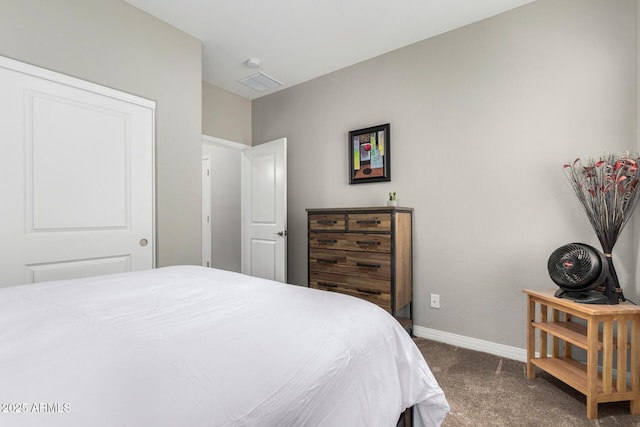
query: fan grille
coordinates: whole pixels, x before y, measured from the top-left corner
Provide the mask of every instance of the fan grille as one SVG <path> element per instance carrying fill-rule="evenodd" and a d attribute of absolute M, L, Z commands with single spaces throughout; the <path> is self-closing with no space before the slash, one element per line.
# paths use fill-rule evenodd
<path fill-rule="evenodd" d="M 563 246 L 555 250 L 551 255 L 548 262 L 548 270 L 552 280 L 560 287 L 568 290 L 581 291 L 595 288 L 603 282 L 605 275 L 603 275 L 604 265 L 600 252 L 588 245 L 576 243 L 572 243 Z"/>

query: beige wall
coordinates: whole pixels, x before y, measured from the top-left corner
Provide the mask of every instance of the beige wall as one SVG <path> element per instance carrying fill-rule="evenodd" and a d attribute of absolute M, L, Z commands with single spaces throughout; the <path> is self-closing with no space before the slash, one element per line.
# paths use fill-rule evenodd
<path fill-rule="evenodd" d="M 387 192 L 396 191 L 401 205 L 414 207 L 414 312 L 416 325 L 520 348 L 525 348 L 525 303 L 522 288 L 554 288 L 545 269 L 549 254 L 559 246 L 574 241 L 598 244 L 581 208 L 563 176 L 562 164 L 577 157 L 633 149 L 635 128 L 634 111 L 634 1 L 540 0 L 528 5 L 253 101 L 252 110 L 253 138 L 256 142 L 288 137 L 289 281 L 300 284 L 307 284 L 305 208 L 318 207 L 383 205 Z M 347 131 L 391 122 L 392 182 L 348 185 Z M 631 234 L 626 235 L 613 252 L 625 291 L 631 299 L 638 295 L 634 285 Z M 429 309 L 429 293 L 441 295 L 441 309 Z"/>
<path fill-rule="evenodd" d="M 414 206 L 414 310 L 416 325 L 524 348 L 524 300 L 520 289 L 552 287 L 546 271 L 548 254 L 570 240 L 598 244 L 574 196 L 564 181 L 560 164 L 575 157 L 637 148 L 635 112 L 634 0 L 543 0 L 251 102 L 202 82 L 200 42 L 119 0 L 0 0 L 0 54 L 157 101 L 157 197 L 158 265 L 200 263 L 200 165 L 202 133 L 247 144 L 287 136 L 289 151 L 289 281 L 306 285 L 306 207 L 382 205 L 387 191 L 397 191 L 401 205 Z M 346 138 L 349 130 L 391 122 L 393 175 L 390 183 L 348 186 Z M 638 231 L 627 231 L 613 253 L 626 295 L 636 299 L 640 292 L 633 284 Z M 441 310 L 428 309 L 428 293 L 441 294 Z"/>
<path fill-rule="evenodd" d="M 640 86 L 640 61 L 640 26 L 637 24 L 640 23 L 640 0 L 635 0 L 635 44 L 636 48 L 635 57 L 635 89 L 634 93 L 635 97 L 636 116 L 635 139 L 635 152 L 640 153 L 640 119 L 638 119 L 638 112 L 640 112 L 640 98 L 637 93 Z M 632 272 L 635 278 L 636 290 L 636 295 L 640 296 L 640 264 L 640 214 L 634 213 L 634 219 L 626 226 L 632 230 L 626 232 L 631 233 L 634 238 L 633 242 L 634 246 L 633 256 L 636 261 L 635 267 Z M 634 302 L 638 303 L 637 298 Z"/>
<path fill-rule="evenodd" d="M 202 82 L 203 101 L 202 117 L 203 127 L 203 134 L 223 139 L 248 145 L 252 145 L 251 128 L 251 101 L 247 99 L 231 93 L 207 82 Z"/>
<path fill-rule="evenodd" d="M 0 0 L 0 55 L 5 56 L 157 101 L 156 130 L 156 165 L 157 265 L 162 266 L 176 264 L 199 264 L 201 259 L 200 206 L 201 119 L 202 102 L 201 49 L 199 41 L 119 0 Z"/>

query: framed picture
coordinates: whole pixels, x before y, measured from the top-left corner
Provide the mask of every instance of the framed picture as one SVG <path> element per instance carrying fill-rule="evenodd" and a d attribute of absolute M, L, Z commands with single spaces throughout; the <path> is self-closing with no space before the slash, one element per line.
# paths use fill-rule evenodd
<path fill-rule="evenodd" d="M 374 182 L 391 181 L 390 158 L 390 124 L 385 124 L 349 132 L 349 183 L 352 184 Z"/>

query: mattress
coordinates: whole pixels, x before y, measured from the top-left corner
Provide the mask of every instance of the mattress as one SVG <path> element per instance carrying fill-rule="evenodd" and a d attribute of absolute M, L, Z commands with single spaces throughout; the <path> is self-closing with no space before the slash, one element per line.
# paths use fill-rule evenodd
<path fill-rule="evenodd" d="M 138 272 L 0 288 L 0 424 L 4 426 L 362 426 L 394 426 L 403 410 L 413 406 L 415 426 L 439 426 L 449 410 L 445 397 L 415 344 L 394 318 L 373 304 L 348 296 L 265 280 L 231 272 L 194 266 L 176 266 Z"/>

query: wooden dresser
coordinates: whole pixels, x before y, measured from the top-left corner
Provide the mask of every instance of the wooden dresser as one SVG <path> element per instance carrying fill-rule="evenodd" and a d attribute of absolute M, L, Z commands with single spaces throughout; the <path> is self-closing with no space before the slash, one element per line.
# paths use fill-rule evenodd
<path fill-rule="evenodd" d="M 371 207 L 363 208 L 308 209 L 308 282 L 310 287 L 351 295 L 367 300 L 383 308 L 396 317 L 410 334 L 412 326 L 412 208 L 398 207 Z M 400 317 L 399 313 L 402 308 L 404 316 Z"/>

